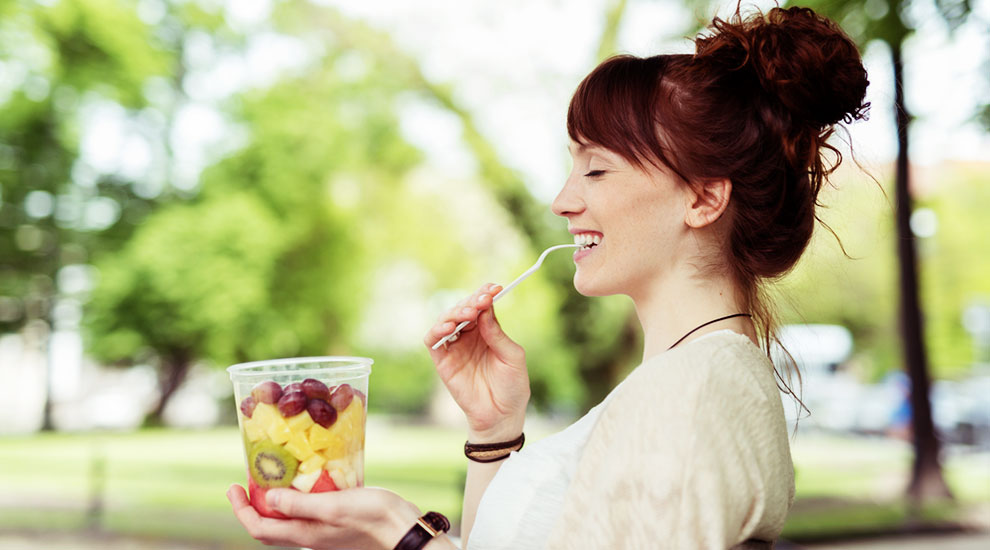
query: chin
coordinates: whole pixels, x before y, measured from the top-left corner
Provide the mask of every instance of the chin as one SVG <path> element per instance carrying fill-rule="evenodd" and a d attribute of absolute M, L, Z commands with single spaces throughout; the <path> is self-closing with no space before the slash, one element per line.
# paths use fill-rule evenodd
<path fill-rule="evenodd" d="M 576 272 L 573 281 L 576 292 L 584 296 L 591 297 L 609 296 L 620 293 L 620 292 L 605 285 L 597 284 L 599 282 L 591 280 L 587 277 L 582 277 L 580 272 Z"/>

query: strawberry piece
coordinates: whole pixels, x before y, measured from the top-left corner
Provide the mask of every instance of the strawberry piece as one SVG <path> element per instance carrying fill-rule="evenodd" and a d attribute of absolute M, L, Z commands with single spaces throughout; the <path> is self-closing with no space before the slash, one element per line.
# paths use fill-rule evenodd
<path fill-rule="evenodd" d="M 285 515 L 270 508 L 266 500 L 267 488 L 263 488 L 256 484 L 252 477 L 248 476 L 249 494 L 251 504 L 259 514 L 265 517 L 280 519 L 289 519 Z"/>
<path fill-rule="evenodd" d="M 310 492 L 313 493 L 336 491 L 338 490 L 338 488 L 329 475 L 328 470 L 323 470 Z"/>

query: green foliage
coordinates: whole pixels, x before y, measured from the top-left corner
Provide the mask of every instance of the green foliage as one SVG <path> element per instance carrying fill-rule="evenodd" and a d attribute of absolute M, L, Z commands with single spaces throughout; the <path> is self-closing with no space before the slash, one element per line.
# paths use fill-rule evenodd
<path fill-rule="evenodd" d="M 893 205 L 866 174 L 850 167 L 836 180 L 839 188 L 827 190 L 823 198 L 827 208 L 822 212 L 824 221 L 835 230 L 839 240 L 820 226 L 807 252 L 795 270 L 777 285 L 783 323 L 832 323 L 846 326 L 853 333 L 856 349 L 856 365 L 866 379 L 875 381 L 891 370 L 902 368 L 899 340 L 895 246 L 893 234 Z M 932 192 L 916 205 L 934 210 L 937 221 L 936 236 L 919 238 L 922 292 L 925 309 L 926 341 L 934 377 L 955 377 L 967 371 L 974 362 L 972 340 L 961 324 L 962 312 L 973 301 L 990 301 L 990 252 L 984 235 L 990 234 L 990 223 L 984 214 L 990 206 L 990 195 L 979 166 L 948 165 L 929 182 Z"/>
<path fill-rule="evenodd" d="M 398 414 L 420 415 L 426 413 L 429 400 L 433 390 L 437 385 L 437 376 L 428 355 L 424 353 L 398 353 L 385 350 L 372 350 L 367 354 L 375 359 L 372 374 L 369 378 L 369 408 L 375 411 Z"/>
<path fill-rule="evenodd" d="M 955 164 L 934 176 L 935 193 L 919 201 L 918 206 L 931 208 L 936 215 L 937 225 L 934 237 L 922 239 L 919 251 L 922 264 L 922 296 L 926 304 L 926 334 L 934 375 L 952 377 L 965 373 L 977 358 L 973 356 L 974 346 L 971 336 L 965 331 L 961 321 L 965 308 L 975 303 L 990 304 L 990 241 L 986 238 L 990 233 L 990 222 L 985 215 L 990 209 L 990 190 L 987 186 L 985 168 L 978 165 Z"/>
<path fill-rule="evenodd" d="M 270 348 L 287 339 L 280 330 L 273 331 L 268 338 L 258 340 L 259 332 L 277 327 L 278 311 L 268 311 L 267 291 L 284 244 L 277 238 L 278 226 L 274 216 L 254 197 L 243 193 L 225 200 L 175 206 L 157 212 L 140 228 L 124 250 L 96 264 L 102 278 L 88 305 L 87 327 L 91 336 L 89 350 L 97 357 L 109 360 L 132 359 L 150 351 L 161 354 L 180 349 L 195 357 L 206 357 L 228 363 L 245 353 L 244 346 Z"/>
<path fill-rule="evenodd" d="M 382 75 L 372 73 L 365 79 L 346 83 L 337 79 L 329 62 L 321 69 L 244 100 L 239 113 L 252 132 L 249 146 L 203 173 L 200 197 L 193 203 L 155 212 L 120 254 L 107 255 L 96 265 L 107 273 L 88 306 L 87 327 L 93 352 L 105 359 L 133 360 L 147 351 L 160 356 L 184 349 L 187 356 L 225 365 L 235 361 L 287 356 L 323 354 L 347 345 L 362 301 L 361 280 L 368 269 L 363 248 L 374 245 L 351 230 L 359 221 L 359 211 L 335 203 L 335 188 L 351 177 L 367 187 L 393 187 L 399 176 L 417 161 L 418 153 L 400 138 L 388 91 L 377 86 Z"/>
<path fill-rule="evenodd" d="M 134 109 L 143 105 L 142 86 L 148 77 L 165 74 L 171 55 L 155 46 L 149 30 L 128 4 L 109 0 L 63 0 L 49 7 L 33 2 L 4 2 L 0 9 L 0 61 L 5 67 L 4 73 L 14 77 L 0 85 L 0 301 L 0 332 L 14 331 L 34 319 L 49 323 L 57 292 L 56 279 L 60 267 L 87 262 L 90 251 L 118 242 L 127 236 L 150 201 L 136 196 L 126 182 L 115 176 L 102 174 L 84 186 L 72 177 L 78 158 L 79 127 L 83 98 L 115 102 Z M 105 226 L 95 227 L 86 220 L 86 210 L 95 205 L 134 209 Z M 27 208 L 28 201 L 48 206 Z"/>

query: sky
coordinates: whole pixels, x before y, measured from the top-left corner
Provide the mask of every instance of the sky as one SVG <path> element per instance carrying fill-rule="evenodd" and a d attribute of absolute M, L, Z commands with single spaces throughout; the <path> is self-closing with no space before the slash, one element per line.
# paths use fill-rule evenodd
<path fill-rule="evenodd" d="M 498 3 L 446 0 L 383 3 L 358 0 L 325 0 L 345 13 L 389 32 L 398 43 L 422 60 L 426 74 L 437 81 L 453 83 L 458 97 L 475 112 L 483 128 L 509 162 L 525 174 L 537 195 L 549 201 L 565 177 L 567 163 L 564 118 L 570 93 L 593 66 L 607 0 L 506 0 Z M 990 138 L 971 119 L 979 99 L 990 97 L 985 64 L 987 57 L 975 54 L 990 50 L 990 0 L 975 0 L 974 10 L 983 24 L 968 24 L 951 38 L 929 0 L 917 0 L 911 10 L 920 30 L 906 45 L 908 109 L 917 117 L 912 135 L 913 162 L 930 165 L 953 159 L 990 161 Z M 630 0 L 618 40 L 621 52 L 642 55 L 691 51 L 692 44 L 682 36 L 693 17 L 676 1 Z M 893 91 L 888 50 L 876 43 L 863 52 L 871 83 L 867 98 L 873 105 L 870 121 L 854 124 L 850 129 L 857 155 L 869 165 L 890 162 L 896 151 L 892 103 Z M 456 127 L 437 121 L 443 116 L 412 110 L 406 126 L 417 144 L 431 152 L 433 161 L 448 169 L 458 168 Z M 766 10 L 773 2 L 759 1 L 754 4 Z"/>
<path fill-rule="evenodd" d="M 567 104 L 580 79 L 592 69 L 608 0 L 416 0 L 314 0 L 388 33 L 399 47 L 419 60 L 428 79 L 451 86 L 458 101 L 472 112 L 480 127 L 508 164 L 519 170 L 536 196 L 549 203 L 562 183 L 569 166 L 564 125 Z M 958 159 L 990 162 L 990 137 L 970 120 L 980 99 L 990 97 L 987 56 L 976 53 L 990 51 L 990 0 L 973 0 L 974 21 L 950 37 L 931 0 L 914 0 L 911 11 L 919 30 L 906 44 L 906 89 L 909 111 L 917 117 L 911 135 L 912 162 L 927 165 Z M 193 101 L 178 111 L 171 143 L 177 161 L 176 186 L 193 189 L 200 169 L 243 143 L 244 134 L 215 108 L 237 91 L 269 85 L 281 74 L 306 65 L 306 48 L 295 39 L 272 32 L 269 20 L 272 0 L 197 0 L 222 7 L 230 24 L 250 36 L 245 53 L 235 56 L 217 53 L 208 36 L 192 36 L 186 46 L 189 71 L 184 88 Z M 124 123 L 119 106 L 96 101 L 86 116 L 82 153 L 96 172 L 121 171 L 125 176 L 151 172 L 147 167 L 156 158 L 142 138 Z M 689 52 L 693 46 L 683 33 L 696 18 L 675 0 L 629 0 L 619 37 L 620 52 L 640 55 Z M 886 48 L 874 43 L 863 52 L 871 84 L 866 98 L 873 104 L 870 121 L 854 123 L 850 129 L 857 158 L 868 167 L 885 166 L 895 155 L 892 78 Z M 419 100 L 403 103 L 401 125 L 406 138 L 425 151 L 432 167 L 453 177 L 471 177 L 475 166 L 460 140 L 461 126 L 454 116 Z M 165 15 L 161 0 L 138 0 L 138 13 L 151 24 Z M 149 196 L 161 191 L 164 181 L 147 181 L 142 184 Z M 751 3 L 766 10 L 774 3 L 758 0 Z M 734 3 L 726 3 L 717 13 L 727 15 Z M 148 84 L 149 96 L 156 97 L 155 83 Z"/>

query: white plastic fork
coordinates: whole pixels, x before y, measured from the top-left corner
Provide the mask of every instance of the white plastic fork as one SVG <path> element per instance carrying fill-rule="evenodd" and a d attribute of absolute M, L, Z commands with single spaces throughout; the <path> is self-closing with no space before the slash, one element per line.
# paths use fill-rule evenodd
<path fill-rule="evenodd" d="M 547 255 L 552 251 L 565 248 L 578 248 L 584 245 L 572 244 L 563 244 L 550 247 L 543 251 L 535 263 L 527 270 L 506 286 L 498 293 L 493 298 L 493 303 L 497 301 L 540 268 Z M 448 342 L 457 337 L 461 330 L 470 324 L 472 321 L 462 321 L 451 333 L 447 335 L 432 346 L 433 351 L 437 349 Z"/>

